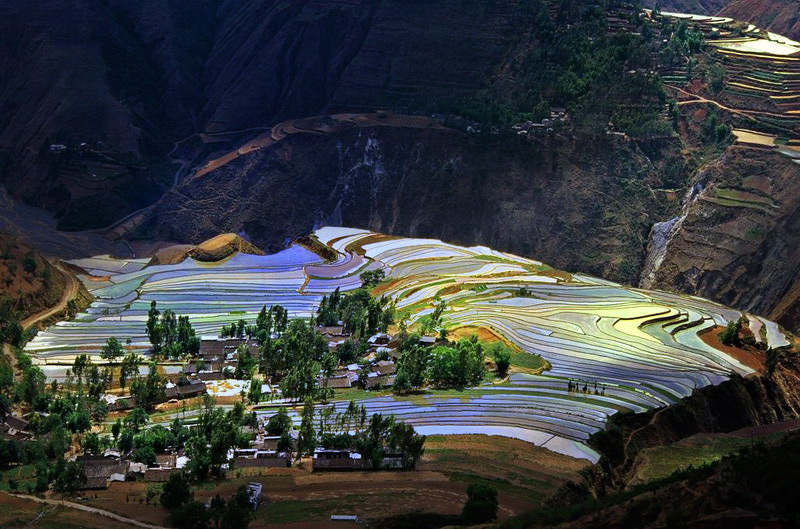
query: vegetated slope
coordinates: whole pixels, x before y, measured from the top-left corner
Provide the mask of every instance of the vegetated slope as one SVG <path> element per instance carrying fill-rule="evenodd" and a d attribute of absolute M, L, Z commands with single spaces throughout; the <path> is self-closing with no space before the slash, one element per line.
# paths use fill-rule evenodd
<path fill-rule="evenodd" d="M 256 246 L 272 252 L 319 226 L 327 224 L 360 227 L 391 234 L 440 238 L 457 244 L 480 244 L 538 258 L 559 267 L 571 266 L 611 278 L 633 283 L 643 260 L 646 235 L 662 206 L 648 187 L 662 187 L 664 171 L 640 152 L 632 142 L 615 142 L 607 137 L 578 139 L 544 138 L 531 144 L 522 140 L 472 136 L 449 130 L 416 130 L 376 127 L 326 134 L 295 134 L 269 147 L 253 151 L 201 176 L 190 176 L 160 202 L 146 228 L 159 239 L 201 241 L 221 231 L 244 231 Z"/>
<path fill-rule="evenodd" d="M 676 219 L 662 252 L 663 260 L 651 279 L 645 278 L 644 286 L 654 288 L 674 288 L 771 317 L 788 328 L 796 329 L 800 323 L 798 310 L 800 255 L 796 242 L 800 236 L 800 189 L 797 185 L 798 165 L 778 152 L 733 145 L 723 156 L 700 175 L 695 198 L 690 199 L 683 216 Z"/>
<path fill-rule="evenodd" d="M 609 497 L 598 502 L 553 509 L 530 514 L 501 525 L 505 529 L 541 526 L 567 528 L 624 528 L 681 527 L 697 529 L 735 528 L 740 529 L 787 529 L 799 526 L 796 504 L 799 500 L 793 477 L 800 471 L 800 435 L 794 432 L 781 441 L 767 445 L 759 444 L 746 448 L 717 462 L 676 473 L 669 477 Z"/>
<path fill-rule="evenodd" d="M 0 231 L 0 311 L 3 320 L 0 324 L 0 340 L 17 341 L 10 329 L 9 324 L 13 321 L 19 322 L 31 316 L 58 304 L 70 282 L 64 272 L 55 267 L 37 251 L 28 245 Z"/>
<path fill-rule="evenodd" d="M 800 1 L 796 0 L 733 0 L 719 11 L 720 15 L 746 21 L 775 33 L 783 35 L 796 40 L 800 40 Z"/>

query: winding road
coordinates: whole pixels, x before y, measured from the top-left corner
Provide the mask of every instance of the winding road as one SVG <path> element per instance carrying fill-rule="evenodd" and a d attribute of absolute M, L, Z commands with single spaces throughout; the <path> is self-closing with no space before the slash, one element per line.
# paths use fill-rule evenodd
<path fill-rule="evenodd" d="M 46 319 L 66 309 L 67 303 L 77 296 L 80 285 L 79 281 L 70 273 L 62 268 L 59 263 L 54 265 L 67 279 L 67 287 L 65 288 L 61 298 L 56 305 L 38 313 L 32 315 L 22 321 L 21 326 L 26 329 L 37 323 Z"/>

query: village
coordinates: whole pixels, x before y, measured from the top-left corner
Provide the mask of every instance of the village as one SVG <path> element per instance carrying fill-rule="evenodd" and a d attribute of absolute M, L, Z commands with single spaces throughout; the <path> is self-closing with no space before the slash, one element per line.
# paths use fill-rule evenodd
<path fill-rule="evenodd" d="M 205 402 L 216 401 L 228 409 L 232 403 L 241 410 L 242 404 L 250 395 L 251 410 L 257 408 L 260 398 L 252 399 L 252 394 L 266 395 L 274 412 L 273 403 L 292 405 L 293 401 L 282 397 L 280 386 L 274 376 L 263 381 L 237 379 L 243 357 L 258 358 L 260 345 L 250 336 L 202 336 L 197 354 L 159 378 L 163 383 L 147 405 L 156 413 L 165 412 L 177 418 L 186 416 L 186 409 L 195 410 Z M 223 472 L 235 469 L 289 468 L 294 464 L 310 464 L 312 471 L 329 471 L 409 468 L 402 454 L 387 452 L 377 461 L 353 448 L 336 448 L 316 447 L 310 454 L 310 461 L 303 461 L 296 449 L 299 435 L 290 422 L 279 431 L 275 431 L 268 416 L 257 417 L 254 410 L 251 418 L 239 428 L 249 439 L 247 447 L 230 447 L 219 469 Z M 113 427 L 114 447 L 109 436 L 97 446 L 85 445 L 67 458 L 80 465 L 86 477 L 76 489 L 80 491 L 106 490 L 112 482 L 140 481 L 165 484 L 173 474 L 184 472 L 190 460 L 184 448 L 170 445 L 160 446 L 148 462 L 142 462 L 135 446 L 124 447 Z M 317 387 L 330 392 L 358 389 L 367 391 L 391 389 L 395 382 L 400 341 L 394 335 L 378 332 L 366 338 L 361 357 L 348 363 L 338 362 L 333 370 L 320 370 L 315 381 Z M 123 387 L 107 390 L 99 399 L 107 405 L 106 423 L 130 424 L 130 416 L 141 411 L 143 403 L 132 395 L 125 395 Z M 32 411 L 23 416 L 8 415 L 0 428 L 0 439 L 27 441 L 34 439 L 30 420 L 42 420 L 48 413 Z M 314 327 L 315 334 L 325 342 L 328 352 L 334 353 L 353 337 L 340 321 L 337 325 Z M 250 487 L 255 508 L 260 500 L 260 485 L 254 482 Z M 422 336 L 418 338 L 420 346 L 432 346 L 438 340 L 432 336 Z M 259 390 L 251 391 L 251 385 L 259 385 Z"/>

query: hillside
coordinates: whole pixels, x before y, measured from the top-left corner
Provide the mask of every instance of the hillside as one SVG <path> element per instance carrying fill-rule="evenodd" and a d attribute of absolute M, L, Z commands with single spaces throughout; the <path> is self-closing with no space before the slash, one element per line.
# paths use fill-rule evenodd
<path fill-rule="evenodd" d="M 774 68 L 775 59 L 718 48 L 711 41 L 725 35 L 763 35 L 741 23 L 696 21 L 685 28 L 675 20 L 652 21 L 625 2 L 499 0 L 491 3 L 435 2 L 404 9 L 394 1 L 154 2 L 145 9 L 131 2 L 74 0 L 73 5 L 6 6 L 0 42 L 8 67 L 2 71 L 4 117 L 1 176 L 13 199 L 45 208 L 54 218 L 43 221 L 67 230 L 102 229 L 79 234 L 93 253 L 124 253 L 176 244 L 196 244 L 223 231 L 250 236 L 255 244 L 272 252 L 324 222 L 360 226 L 400 235 L 435 236 L 463 244 L 482 243 L 615 280 L 700 294 L 775 318 L 790 328 L 798 329 L 793 218 L 792 169 L 786 160 L 753 149 L 745 162 L 728 136 L 717 140 L 700 124 L 707 112 L 716 126 L 765 130 L 785 141 L 796 135 L 795 65 L 791 56 Z M 648 236 L 686 214 L 681 233 L 665 246 L 648 245 Z M 738 189 L 738 180 L 763 167 L 776 192 Z M 708 195 L 754 192 L 767 209 Z M 713 65 L 723 68 L 724 90 L 713 94 L 708 83 Z M 744 237 L 724 220 L 736 209 L 743 215 Z M 74 258 L 74 240 L 55 241 L 52 247 Z M 542 123 L 552 112 L 565 118 L 554 127 Z M 701 201 L 688 203 L 695 187 L 706 189 Z M 714 226 L 692 221 L 708 213 Z M 60 84 L 49 90 L 50 78 L 71 79 Z M 685 258 L 697 255 L 705 260 L 698 267 Z M 761 255 L 782 267 L 761 266 Z M 24 224 L 16 213 L 4 223 Z M 542 135 L 526 134 L 536 122 Z M 758 291 L 744 283 L 756 276 Z M 696 41 L 695 24 L 706 40 Z"/>
<path fill-rule="evenodd" d="M 487 244 L 502 250 L 538 257 L 562 268 L 574 265 L 588 272 L 633 284 L 644 261 L 644 247 L 650 223 L 659 219 L 659 212 L 677 212 L 678 202 L 662 204 L 647 189 L 669 186 L 664 161 L 654 163 L 632 143 L 618 143 L 610 139 L 541 139 L 537 144 L 471 136 L 453 130 L 415 130 L 379 127 L 328 134 L 299 134 L 244 155 L 213 171 L 187 178 L 158 204 L 150 221 L 142 225 L 159 239 L 201 241 L 220 231 L 244 230 L 257 246 L 274 252 L 320 223 L 358 226 L 391 234 L 442 238 L 458 244 Z M 339 151 L 336 145 L 349 146 Z"/>
<path fill-rule="evenodd" d="M 0 69 L 1 149 L 5 159 L 0 178 L 14 197 L 55 213 L 61 229 L 99 228 L 155 200 L 171 182 L 176 168 L 167 157 L 175 142 L 193 133 L 229 131 L 268 126 L 282 119 L 318 114 L 333 109 L 373 109 L 378 106 L 416 106 L 417 102 L 474 91 L 501 62 L 514 38 L 514 19 L 522 0 L 503 0 L 495 3 L 417 2 L 413 9 L 393 0 L 380 2 L 342 1 L 153 2 L 145 6 L 121 1 L 74 0 L 68 3 L 48 0 L 34 4 L 7 3 L 1 8 L 0 47 L 5 63 Z"/>
<path fill-rule="evenodd" d="M 800 40 L 800 3 L 796 0 L 734 0 L 718 11 L 719 15 L 746 21 L 774 32 L 796 40 Z"/>
<path fill-rule="evenodd" d="M 4 233 L 0 233 L 0 297 L 12 300 L 11 305 L 20 316 L 24 318 L 57 304 L 67 286 L 67 282 L 64 272 L 55 267 L 37 251 L 28 245 Z"/>
<path fill-rule="evenodd" d="M 39 322 L 51 322 L 55 316 L 72 316 L 88 304 L 91 298 L 86 291 L 71 274 L 59 265 L 54 265 L 36 250 L 29 245 L 10 235 L 0 232 L 0 341 L 20 344 L 25 329 Z"/>

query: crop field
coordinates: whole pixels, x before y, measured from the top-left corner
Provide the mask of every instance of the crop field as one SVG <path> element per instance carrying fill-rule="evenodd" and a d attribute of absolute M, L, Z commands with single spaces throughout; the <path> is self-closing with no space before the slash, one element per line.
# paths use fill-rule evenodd
<path fill-rule="evenodd" d="M 435 240 L 394 238 L 358 229 L 321 228 L 313 235 L 339 255 L 331 263 L 298 245 L 271 256 L 238 254 L 218 263 L 200 263 L 189 258 L 180 264 L 147 266 L 81 261 L 89 270 L 104 270 L 104 278 L 85 281 L 97 300 L 73 321 L 60 323 L 40 333 L 26 348 L 47 373 L 63 372 L 78 353 L 96 356 L 107 337 L 114 336 L 146 356 L 149 345 L 144 333 L 148 304 L 155 299 L 160 307 L 189 317 L 199 334 L 216 336 L 221 326 L 242 319 L 252 323 L 262 305 L 282 304 L 293 318 L 313 315 L 323 294 L 360 287 L 359 274 L 366 270 L 383 269 L 388 279 L 374 290 L 394 302 L 398 313 L 411 328 L 438 303 L 445 302 L 444 318 L 449 328 L 481 329 L 503 340 L 519 355 L 538 354 L 552 366 L 540 374 L 518 370 L 501 382 L 489 382 L 462 391 L 450 390 L 407 396 L 358 392 L 357 399 L 372 413 L 391 413 L 415 426 L 423 434 L 490 434 L 520 439 L 565 455 L 596 461 L 598 455 L 585 444 L 590 435 L 603 427 L 609 415 L 622 411 L 640 411 L 673 403 L 698 388 L 726 380 L 731 373 L 748 374 L 751 369 L 703 341 L 697 333 L 738 319 L 742 313 L 699 298 L 628 288 L 592 277 L 555 270 L 542 263 L 479 246 L 466 248 Z M 789 343 L 775 323 L 748 315 L 764 329 L 759 336 L 773 347 Z M 216 389 L 221 395 L 237 383 L 230 380 Z M 270 404 L 258 412 L 265 415 L 275 413 Z"/>
<path fill-rule="evenodd" d="M 668 18 L 684 21 L 703 33 L 710 50 L 704 53 L 704 59 L 710 64 L 716 63 L 724 71 L 725 79 L 724 87 L 718 95 L 719 102 L 729 107 L 747 111 L 751 123 L 755 122 L 773 131 L 780 130 L 787 134 L 800 133 L 800 43 L 781 35 L 763 30 L 755 26 L 727 18 L 673 13 L 661 13 Z M 678 87 L 686 85 L 687 77 L 681 72 L 667 70 L 662 73 L 662 78 L 666 84 Z M 750 144 L 762 144 L 758 141 L 749 141 Z"/>

